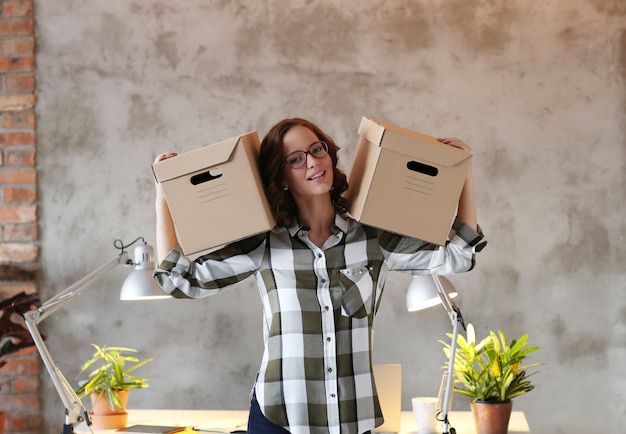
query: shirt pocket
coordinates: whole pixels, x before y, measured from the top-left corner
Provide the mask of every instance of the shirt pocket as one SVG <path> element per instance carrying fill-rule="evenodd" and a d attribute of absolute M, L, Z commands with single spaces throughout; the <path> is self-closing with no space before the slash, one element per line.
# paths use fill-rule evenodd
<path fill-rule="evenodd" d="M 371 273 L 371 267 L 367 266 L 360 266 L 344 269 L 340 269 L 339 281 L 342 293 L 341 298 L 341 314 L 348 317 L 364 318 L 370 315 L 373 310 L 373 302 L 372 298 L 373 292 L 373 281 Z"/>

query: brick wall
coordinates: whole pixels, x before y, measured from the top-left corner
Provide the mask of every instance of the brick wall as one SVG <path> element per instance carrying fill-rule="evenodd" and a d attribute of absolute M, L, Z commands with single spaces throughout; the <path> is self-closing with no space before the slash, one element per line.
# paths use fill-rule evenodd
<path fill-rule="evenodd" d="M 20 291 L 31 293 L 38 291 L 37 280 L 39 249 L 39 240 L 37 214 L 37 192 L 35 110 L 36 93 L 34 52 L 35 42 L 32 0 L 0 0 L 0 299 L 4 299 Z M 41 425 L 39 382 L 40 361 L 35 348 L 28 348 L 10 356 L 6 365 L 0 369 L 0 409 L 8 413 L 4 434 L 39 434 Z"/>

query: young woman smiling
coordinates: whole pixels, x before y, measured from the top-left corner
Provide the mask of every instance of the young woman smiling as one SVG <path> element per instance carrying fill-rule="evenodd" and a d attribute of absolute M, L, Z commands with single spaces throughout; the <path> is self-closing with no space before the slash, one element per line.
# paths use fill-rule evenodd
<path fill-rule="evenodd" d="M 213 295 L 252 275 L 256 278 L 263 310 L 264 353 L 251 391 L 248 433 L 364 433 L 383 423 L 372 370 L 373 321 L 379 306 L 386 278 L 390 269 L 420 274 L 447 274 L 468 271 L 474 266 L 474 255 L 486 244 L 477 228 L 472 174 L 470 169 L 462 192 L 451 238 L 443 247 L 360 224 L 349 216 L 343 194 L 348 186 L 346 176 L 337 166 L 339 149 L 330 136 L 308 120 L 294 118 L 281 121 L 271 128 L 262 141 L 259 164 L 266 195 L 277 223 L 271 231 L 235 242 L 193 260 L 183 255 L 177 245 L 174 228 L 161 188 L 157 184 L 157 252 L 161 261 L 154 275 L 165 290 L 179 298 L 197 298 Z M 469 146 L 459 139 L 440 139 L 441 143 L 469 150 Z M 176 156 L 171 153 L 158 156 L 157 161 Z"/>

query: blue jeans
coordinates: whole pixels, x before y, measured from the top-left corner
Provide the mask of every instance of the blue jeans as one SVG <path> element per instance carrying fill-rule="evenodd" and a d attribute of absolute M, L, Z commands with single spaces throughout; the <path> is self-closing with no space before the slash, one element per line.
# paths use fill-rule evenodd
<path fill-rule="evenodd" d="M 249 417 L 247 430 L 247 434 L 284 434 L 289 432 L 283 428 L 269 421 L 263 414 L 257 401 L 255 393 L 253 393 L 251 401 Z M 365 434 L 369 434 L 372 432 L 368 430 Z"/>
<path fill-rule="evenodd" d="M 284 434 L 289 432 L 283 428 L 269 421 L 263 414 L 261 410 L 255 394 L 253 393 L 250 406 L 250 410 L 247 431 L 248 434 Z"/>

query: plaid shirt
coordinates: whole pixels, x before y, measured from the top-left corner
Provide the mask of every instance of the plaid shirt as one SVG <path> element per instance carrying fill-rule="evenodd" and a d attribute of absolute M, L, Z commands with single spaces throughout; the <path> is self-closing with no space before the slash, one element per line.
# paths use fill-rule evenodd
<path fill-rule="evenodd" d="M 451 240 L 443 247 L 369 227 L 337 215 L 332 235 L 320 249 L 308 239 L 308 228 L 295 224 L 289 228 L 276 227 L 270 232 L 239 241 L 192 261 L 173 248 L 155 271 L 155 276 L 166 291 L 179 298 L 198 298 L 218 293 L 226 287 L 255 274 L 263 305 L 264 353 L 255 386 L 256 397 L 264 414 L 270 421 L 295 433 L 360 433 L 374 428 L 383 422 L 372 371 L 373 320 L 380 302 L 385 280 L 389 270 L 404 270 L 419 274 L 447 274 L 466 271 L 473 267 L 474 254 L 484 243 L 481 235 L 458 221 L 454 224 Z"/>

